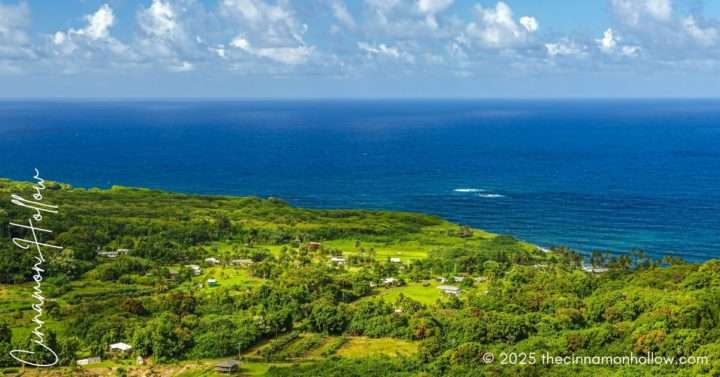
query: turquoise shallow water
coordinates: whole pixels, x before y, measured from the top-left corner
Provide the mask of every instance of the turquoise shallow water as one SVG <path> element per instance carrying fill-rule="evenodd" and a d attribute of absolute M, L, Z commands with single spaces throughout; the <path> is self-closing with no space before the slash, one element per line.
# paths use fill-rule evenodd
<path fill-rule="evenodd" d="M 36 166 L 53 179 L 84 187 L 139 186 L 195 193 L 276 196 L 300 206 L 330 208 L 365 208 L 422 211 L 495 232 L 508 233 L 543 246 L 566 245 L 586 252 L 597 249 L 624 252 L 639 247 L 656 256 L 672 254 L 699 261 L 720 255 L 720 101 L 254 101 L 0 102 L 0 176 L 27 180 Z"/>

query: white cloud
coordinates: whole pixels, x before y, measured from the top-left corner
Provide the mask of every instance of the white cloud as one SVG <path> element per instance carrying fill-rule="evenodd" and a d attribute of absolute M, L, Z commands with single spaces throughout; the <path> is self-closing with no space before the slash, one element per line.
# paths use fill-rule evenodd
<path fill-rule="evenodd" d="M 646 22 L 648 19 L 653 21 L 666 22 L 671 20 L 673 11 L 671 0 L 610 0 L 611 8 L 623 23 L 630 26 L 636 27 Z"/>
<path fill-rule="evenodd" d="M 564 38 L 554 43 L 546 43 L 545 46 L 547 54 L 551 57 L 583 57 L 587 56 L 587 54 L 585 46 L 580 45 L 574 41 L 567 38 Z"/>
<path fill-rule="evenodd" d="M 12 72 L 20 69 L 11 61 L 32 59 L 36 57 L 28 32 L 30 25 L 30 11 L 26 3 L 22 3 L 15 5 L 5 5 L 0 3 L 0 70 Z"/>
<path fill-rule="evenodd" d="M 688 16 L 682 20 L 682 25 L 684 29 L 688 34 L 688 35 L 701 45 L 705 47 L 709 47 L 715 45 L 718 40 L 720 30 L 715 27 L 701 27 L 693 16 Z"/>
<path fill-rule="evenodd" d="M 539 29 L 539 25 L 537 21 L 534 17 L 529 17 L 525 16 L 520 18 L 520 23 L 525 27 L 528 32 L 534 32 L 538 30 Z"/>
<path fill-rule="evenodd" d="M 74 73 L 93 68 L 103 67 L 109 64 L 116 67 L 121 64 L 131 63 L 136 59 L 136 55 L 131 48 L 111 35 L 111 29 L 115 24 L 115 18 L 114 11 L 108 4 L 104 4 L 94 12 L 83 17 L 86 23 L 84 27 L 78 29 L 72 28 L 62 31 L 58 31 L 46 37 L 50 54 L 55 59 L 55 63 L 62 66 L 62 71 L 68 73 Z"/>
<path fill-rule="evenodd" d="M 231 46 L 258 57 L 266 58 L 281 63 L 289 65 L 295 65 L 305 63 L 312 54 L 314 50 L 314 47 L 303 46 L 293 47 L 261 47 L 257 48 L 252 46 L 248 40 L 242 37 L 236 37 L 230 44 Z"/>
<path fill-rule="evenodd" d="M 333 15 L 345 26 L 350 30 L 354 30 L 357 26 L 354 18 L 342 0 L 330 0 L 330 5 Z"/>
<path fill-rule="evenodd" d="M 493 48 L 504 48 L 513 47 L 527 42 L 530 36 L 539 29 L 539 24 L 535 18 L 526 16 L 520 18 L 519 23 L 514 20 L 512 8 L 502 1 L 497 3 L 494 8 L 484 8 L 478 5 L 476 8 L 478 16 L 476 21 L 472 22 L 467 26 L 466 31 L 467 35 L 474 38 L 480 42 L 483 46 Z"/>
<path fill-rule="evenodd" d="M 625 45 L 621 44 L 622 38 L 611 28 L 605 31 L 602 38 L 596 40 L 598 47 L 603 53 L 611 55 L 617 55 L 629 57 L 637 56 L 641 50 L 639 46 L 631 45 Z"/>
<path fill-rule="evenodd" d="M 359 49 L 367 53 L 372 56 L 378 56 L 387 58 L 391 58 L 397 60 L 402 60 L 409 63 L 414 63 L 415 60 L 413 55 L 410 54 L 401 50 L 397 47 L 390 47 L 385 44 L 381 43 L 376 45 L 372 45 L 368 43 L 364 42 L 359 42 L 357 45 Z"/>
<path fill-rule="evenodd" d="M 186 72 L 194 70 L 196 66 L 193 61 L 202 58 L 208 49 L 204 45 L 203 40 L 192 30 L 191 20 L 204 17 L 203 9 L 195 2 L 191 0 L 153 0 L 148 7 L 140 10 L 137 15 L 137 19 L 140 35 L 135 47 L 146 63 L 160 66 L 171 72 Z"/>
<path fill-rule="evenodd" d="M 172 38 L 172 34 L 176 31 L 178 26 L 177 24 L 175 12 L 169 2 L 164 2 L 161 0 L 153 0 L 152 4 L 146 9 L 141 11 L 138 18 L 140 28 L 147 34 L 153 36 L 160 38 Z"/>
<path fill-rule="evenodd" d="M 113 26 L 115 19 L 113 11 L 109 5 L 105 4 L 93 14 L 85 17 L 88 23 L 87 27 L 76 32 L 81 35 L 86 35 L 92 39 L 103 39 L 109 37 L 109 29 Z"/>
<path fill-rule="evenodd" d="M 417 6 L 419 10 L 419 12 L 425 16 L 425 22 L 430 28 L 434 30 L 438 29 L 439 25 L 437 20 L 436 15 L 437 14 L 444 11 L 448 8 L 453 4 L 454 0 L 418 0 Z"/>
<path fill-rule="evenodd" d="M 451 34 L 448 30 L 445 30 L 439 19 L 440 15 L 448 9 L 454 2 L 453 0 L 365 0 L 369 16 L 369 24 L 372 34 L 376 35 L 380 33 L 395 37 L 412 38 L 417 38 L 421 36 L 428 36 L 434 38 Z"/>

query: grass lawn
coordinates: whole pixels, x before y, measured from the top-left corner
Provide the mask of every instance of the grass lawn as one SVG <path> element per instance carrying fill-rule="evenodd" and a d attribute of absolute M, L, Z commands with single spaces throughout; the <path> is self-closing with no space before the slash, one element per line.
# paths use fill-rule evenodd
<path fill-rule="evenodd" d="M 432 281 L 429 286 L 425 287 L 422 283 L 416 283 L 412 282 L 403 287 L 383 288 L 377 288 L 377 294 L 360 299 L 362 300 L 366 300 L 371 298 L 380 297 L 386 302 L 393 303 L 398 299 L 401 294 L 414 300 L 426 305 L 434 305 L 438 299 L 444 299 L 445 295 L 437 287 L 438 283 L 436 281 Z"/>
<path fill-rule="evenodd" d="M 337 355 L 350 358 L 366 357 L 370 355 L 384 355 L 393 356 L 410 355 L 416 353 L 418 349 L 418 344 L 408 341 L 391 338 L 378 338 L 376 339 L 364 337 L 351 337 L 345 345 L 338 350 Z"/>
<path fill-rule="evenodd" d="M 231 266 L 216 266 L 214 267 L 204 267 L 200 276 L 192 278 L 195 284 L 206 283 L 208 279 L 217 279 L 218 286 L 227 287 L 240 288 L 257 286 L 262 283 L 262 279 L 253 277 L 248 269 Z"/>

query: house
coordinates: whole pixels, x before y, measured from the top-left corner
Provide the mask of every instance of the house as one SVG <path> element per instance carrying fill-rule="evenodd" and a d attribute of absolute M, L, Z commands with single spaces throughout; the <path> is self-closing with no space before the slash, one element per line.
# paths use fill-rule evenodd
<path fill-rule="evenodd" d="M 310 250 L 317 250 L 321 247 L 321 243 L 317 242 L 310 242 L 307 244 L 307 248 Z"/>
<path fill-rule="evenodd" d="M 391 277 L 387 278 L 385 278 L 382 280 L 382 284 L 387 286 L 388 285 L 393 285 L 397 283 L 398 281 L 398 279 Z"/>
<path fill-rule="evenodd" d="M 465 277 L 461 276 L 453 276 L 453 281 L 459 283 L 465 280 Z"/>
<path fill-rule="evenodd" d="M 219 373 L 236 373 L 239 371 L 240 367 L 240 362 L 236 360 L 226 360 L 218 363 L 215 367 L 215 371 Z"/>
<path fill-rule="evenodd" d="M 110 345 L 110 352 L 113 353 L 128 353 L 132 350 L 132 346 L 129 346 L 131 345 L 125 343 L 119 342 L 120 343 L 115 343 Z"/>
<path fill-rule="evenodd" d="M 330 258 L 330 260 L 331 262 L 339 265 L 343 265 L 346 264 L 346 259 L 343 257 L 334 256 Z"/>
<path fill-rule="evenodd" d="M 141 356 L 137 356 L 136 360 L 136 364 L 139 365 L 144 365 L 145 363 L 145 361 L 143 357 Z"/>
<path fill-rule="evenodd" d="M 200 267 L 200 266 L 192 264 L 190 265 L 186 265 L 185 267 L 191 270 L 192 270 L 193 275 L 200 275 L 202 271 Z"/>
<path fill-rule="evenodd" d="M 391 263 L 400 263 L 401 261 L 401 259 L 397 257 L 391 257 L 390 260 Z"/>
<path fill-rule="evenodd" d="M 437 276 L 437 280 L 441 283 L 445 283 L 447 282 L 447 278 L 439 276 L 438 278 Z"/>
<path fill-rule="evenodd" d="M 235 259 L 231 261 L 231 264 L 234 265 L 243 267 L 247 267 L 255 263 L 254 262 L 252 259 Z"/>
<path fill-rule="evenodd" d="M 205 263 L 215 265 L 220 264 L 221 261 L 219 259 L 212 257 L 204 259 Z"/>
<path fill-rule="evenodd" d="M 218 284 L 216 279 L 208 279 L 207 282 L 208 287 L 216 287 Z"/>
<path fill-rule="evenodd" d="M 79 366 L 85 366 L 93 364 L 99 363 L 102 361 L 101 357 L 89 357 L 91 358 L 80 359 L 75 362 Z"/>
<path fill-rule="evenodd" d="M 115 251 L 98 251 L 96 255 L 108 258 L 115 258 L 121 255 L 126 255 L 131 251 L 128 249 L 118 249 Z"/>
<path fill-rule="evenodd" d="M 441 285 L 437 287 L 437 288 L 443 291 L 445 294 L 452 295 L 456 296 L 460 294 L 460 288 L 455 286 L 443 285 Z"/>
<path fill-rule="evenodd" d="M 589 264 L 583 263 L 582 265 L 582 269 L 587 272 L 594 273 L 604 273 L 609 271 L 609 269 L 604 267 L 593 267 L 593 266 Z"/>

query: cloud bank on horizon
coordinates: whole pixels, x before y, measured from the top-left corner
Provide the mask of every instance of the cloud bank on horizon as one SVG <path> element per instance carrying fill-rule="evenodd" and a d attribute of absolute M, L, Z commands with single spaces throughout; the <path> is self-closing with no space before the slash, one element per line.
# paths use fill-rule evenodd
<path fill-rule="evenodd" d="M 513 0 L 471 2 L 459 0 L 310 0 L 299 2 L 283 0 L 146 0 L 100 3 L 90 12 L 65 19 L 54 31 L 33 23 L 33 12 L 58 6 L 0 1 L 0 82 L 60 82 L 83 81 L 84 76 L 110 81 L 105 88 L 94 92 L 112 96 L 112 88 L 123 88 L 123 82 L 136 82 L 142 92 L 141 77 L 156 75 L 162 83 L 169 84 L 174 80 L 196 84 L 201 76 L 274 88 L 270 93 L 303 93 L 286 89 L 313 82 L 335 83 L 317 89 L 321 96 L 344 92 L 330 87 L 346 84 L 347 94 L 394 95 L 393 90 L 383 90 L 384 84 L 428 80 L 427 96 L 452 94 L 439 83 L 459 83 L 459 92 L 469 96 L 492 94 L 495 87 L 510 88 L 499 94 L 521 97 L 535 93 L 526 88 L 534 82 L 570 88 L 584 82 L 607 80 L 611 83 L 590 84 L 590 90 L 571 89 L 555 91 L 561 95 L 608 93 L 606 85 L 631 81 L 645 83 L 648 92 L 678 86 L 686 75 L 708 83 L 720 74 L 720 20 L 704 11 L 701 1 L 657 0 L 609 0 L 604 4 L 608 23 L 591 35 L 587 30 L 558 32 L 558 27 L 536 15 L 520 13 L 513 8 Z M 67 90 L 70 95 L 82 95 L 84 86 L 75 84 Z M 123 18 L 117 14 L 114 3 L 124 7 Z M 678 81 L 661 83 L 669 73 Z M 42 94 L 39 87 L 20 93 Z M 0 91 L 4 96 L 13 95 L 7 86 Z M 234 93 L 227 87 L 218 94 Z M 547 7 L 564 7 L 556 2 Z"/>

